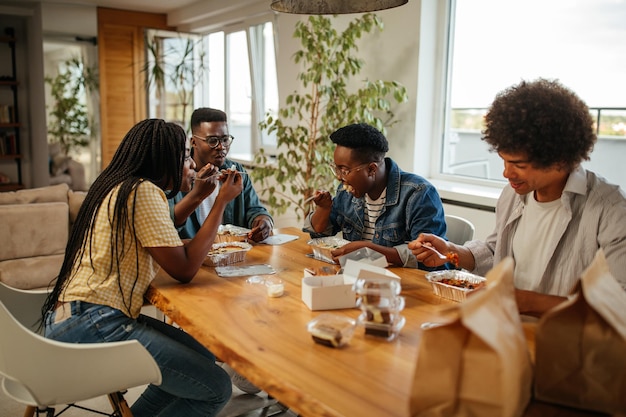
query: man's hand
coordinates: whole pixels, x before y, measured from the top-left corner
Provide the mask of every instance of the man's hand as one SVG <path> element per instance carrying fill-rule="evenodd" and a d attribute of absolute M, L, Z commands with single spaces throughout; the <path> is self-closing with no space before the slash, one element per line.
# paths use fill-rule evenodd
<path fill-rule="evenodd" d="M 272 234 L 273 223 L 270 217 L 266 215 L 260 215 L 255 217 L 252 224 L 252 229 L 248 234 L 248 238 L 255 242 L 259 242 L 264 240 Z"/>

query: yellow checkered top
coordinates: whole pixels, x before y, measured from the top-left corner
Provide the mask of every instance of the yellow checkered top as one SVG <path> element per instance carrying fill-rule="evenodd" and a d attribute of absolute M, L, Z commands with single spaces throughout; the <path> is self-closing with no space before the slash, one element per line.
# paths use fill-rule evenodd
<path fill-rule="evenodd" d="M 113 211 L 118 193 L 119 187 L 114 188 L 104 200 L 96 219 L 94 232 L 88 237 L 92 245 L 87 244 L 82 261 L 74 267 L 71 278 L 59 299 L 63 302 L 78 300 L 109 306 L 120 310 L 129 316 L 135 318 L 139 315 L 143 302 L 143 298 L 149 284 L 157 273 L 159 266 L 155 263 L 146 248 L 153 247 L 174 247 L 183 245 L 170 217 L 170 213 L 165 193 L 150 181 L 142 181 L 128 198 L 128 221 L 126 225 L 123 253 L 120 257 L 119 272 L 115 264 L 117 258 L 113 253 L 112 232 Z M 136 192 L 134 215 L 133 214 L 133 200 Z"/>

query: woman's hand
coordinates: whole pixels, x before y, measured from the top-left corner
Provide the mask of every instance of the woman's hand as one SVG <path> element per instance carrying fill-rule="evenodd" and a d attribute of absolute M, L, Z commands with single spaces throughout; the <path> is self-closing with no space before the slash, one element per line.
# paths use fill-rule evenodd
<path fill-rule="evenodd" d="M 190 193 L 196 194 L 200 199 L 204 199 L 210 195 L 215 190 L 219 176 L 220 171 L 218 167 L 210 163 L 208 163 L 198 171 L 195 178 L 194 185 Z"/>
<path fill-rule="evenodd" d="M 222 198 L 229 202 L 231 201 L 241 193 L 243 189 L 243 182 L 241 174 L 237 171 L 225 170 L 220 178 L 221 184 L 220 190 L 217 198 Z"/>

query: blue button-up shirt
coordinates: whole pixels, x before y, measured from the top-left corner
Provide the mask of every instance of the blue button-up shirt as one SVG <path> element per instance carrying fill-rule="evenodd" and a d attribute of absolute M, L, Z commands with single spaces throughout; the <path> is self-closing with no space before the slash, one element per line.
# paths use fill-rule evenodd
<path fill-rule="evenodd" d="M 403 266 L 431 270 L 418 262 L 405 243 L 416 239 L 420 233 L 430 233 L 446 238 L 446 226 L 443 205 L 436 188 L 423 177 L 403 171 L 398 166 L 391 158 L 385 158 L 388 174 L 386 200 L 381 213 L 376 222 L 372 242 L 379 245 L 396 248 L 403 262 Z M 364 218 L 366 206 L 364 197 L 358 198 L 346 192 L 340 184 L 333 200 L 328 229 L 321 233 L 315 233 L 310 220 L 312 213 L 305 219 L 303 230 L 315 238 L 334 235 L 341 231 L 345 239 L 351 241 L 363 240 L 363 234 L 365 227 Z"/>

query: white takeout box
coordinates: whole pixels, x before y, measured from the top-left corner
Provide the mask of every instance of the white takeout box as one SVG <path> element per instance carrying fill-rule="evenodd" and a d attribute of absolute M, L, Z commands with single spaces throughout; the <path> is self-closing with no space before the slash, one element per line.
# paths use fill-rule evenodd
<path fill-rule="evenodd" d="M 384 268 L 357 261 L 347 260 L 342 274 L 326 276 L 312 276 L 306 270 L 302 282 L 302 300 L 310 310 L 326 310 L 352 308 L 356 308 L 356 295 L 353 288 L 355 281 L 360 278 L 391 279 L 400 279 L 399 276 Z"/>

